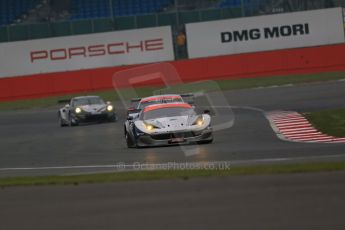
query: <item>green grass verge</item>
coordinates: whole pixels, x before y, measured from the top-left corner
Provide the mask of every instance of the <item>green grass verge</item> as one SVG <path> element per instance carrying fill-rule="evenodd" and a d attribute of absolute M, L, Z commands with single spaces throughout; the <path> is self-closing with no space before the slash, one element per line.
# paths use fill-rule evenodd
<path fill-rule="evenodd" d="M 330 135 L 337 137 L 345 137 L 345 109 L 336 109 L 334 110 L 328 110 L 309 113 L 305 114 L 306 118 L 319 130 L 324 133 Z"/>
<path fill-rule="evenodd" d="M 96 183 L 109 183 L 118 182 L 139 181 L 162 180 L 173 180 L 178 179 L 187 180 L 191 178 L 202 177 L 228 176 L 241 175 L 283 174 L 290 173 L 308 173 L 315 172 L 336 171 L 345 170 L 345 162 L 320 162 L 316 163 L 283 164 L 273 165 L 264 165 L 240 167 L 232 167 L 231 169 L 223 170 L 170 170 L 148 171 L 135 171 L 127 172 L 107 173 L 82 175 L 60 176 L 23 177 L 7 178 L 0 178 L 0 187 L 26 186 L 49 185 L 74 185 Z"/>
<path fill-rule="evenodd" d="M 292 75 L 286 76 L 278 76 L 258 78 L 252 78 L 233 80 L 226 80 L 218 81 L 221 89 L 225 90 L 240 89 L 260 87 L 266 87 L 276 85 L 281 86 L 279 85 L 294 84 L 299 84 L 317 82 L 321 82 L 345 79 L 345 72 L 342 71 L 340 72 L 321 73 L 313 74 Z"/>
<path fill-rule="evenodd" d="M 265 87 L 275 85 L 295 84 L 315 82 L 329 81 L 341 79 L 345 79 L 345 72 L 333 72 L 331 73 L 307 74 L 302 75 L 280 76 L 269 77 L 253 78 L 243 79 L 225 80 L 221 80 L 215 81 L 218 86 L 220 90 L 232 90 L 250 88 L 261 87 Z M 0 110 L 15 110 L 20 109 L 39 108 L 43 108 L 52 106 L 56 105 L 58 100 L 69 98 L 80 95 L 91 94 L 98 95 L 104 98 L 104 100 L 110 101 L 114 101 L 118 100 L 118 96 L 115 90 L 106 90 L 108 91 L 85 92 L 83 93 L 73 94 L 36 99 L 24 100 L 20 100 L 12 102 L 0 102 Z M 152 92 L 160 88 L 154 87 L 142 87 L 137 89 L 138 96 L 147 96 L 152 95 Z M 177 86 L 173 88 L 179 89 L 184 86 Z"/>

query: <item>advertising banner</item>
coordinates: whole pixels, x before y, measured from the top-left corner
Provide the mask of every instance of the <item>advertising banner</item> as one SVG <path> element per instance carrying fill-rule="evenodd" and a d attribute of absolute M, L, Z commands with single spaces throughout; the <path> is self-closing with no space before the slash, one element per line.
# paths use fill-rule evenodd
<path fill-rule="evenodd" d="M 170 26 L 121 31 L 92 34 L 61 37 L 4 43 L 0 43 L 0 53 L 1 57 L 0 66 L 0 77 L 10 77 L 35 74 L 99 68 L 135 64 L 147 63 L 174 60 L 174 54 L 171 29 Z"/>
<path fill-rule="evenodd" d="M 197 23 L 191 23 L 186 25 L 186 29 L 189 57 L 192 58 L 213 56 L 253 52 L 292 48 L 316 46 L 323 45 L 340 43 L 344 43 L 344 31 L 342 13 L 342 8 L 327 9 L 290 13 L 277 14 L 273 15 L 252 17 Z"/>

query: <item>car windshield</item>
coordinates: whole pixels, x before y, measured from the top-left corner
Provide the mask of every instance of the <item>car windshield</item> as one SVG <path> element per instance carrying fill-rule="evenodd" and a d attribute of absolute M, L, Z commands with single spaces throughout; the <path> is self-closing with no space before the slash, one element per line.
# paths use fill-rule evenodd
<path fill-rule="evenodd" d="M 91 97 L 87 98 L 82 98 L 74 99 L 74 106 L 91 105 L 100 104 L 104 104 L 103 100 L 101 98 L 97 97 Z"/>
<path fill-rule="evenodd" d="M 189 116 L 196 115 L 195 111 L 191 108 L 175 107 L 170 107 L 168 108 L 163 108 L 152 110 L 147 111 L 142 113 L 142 119 L 145 120 L 155 119 L 165 117 L 184 116 Z"/>

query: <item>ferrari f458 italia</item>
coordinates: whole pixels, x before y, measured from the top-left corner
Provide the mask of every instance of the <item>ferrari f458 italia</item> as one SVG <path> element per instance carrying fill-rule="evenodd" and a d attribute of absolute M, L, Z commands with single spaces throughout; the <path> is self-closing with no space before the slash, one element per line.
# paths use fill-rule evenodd
<path fill-rule="evenodd" d="M 213 141 L 213 137 L 211 123 L 211 117 L 208 113 L 201 114 L 197 114 L 192 106 L 186 103 L 165 103 L 163 104 L 157 104 L 149 105 L 142 109 L 136 119 L 130 116 L 129 116 L 124 126 L 124 133 L 128 148 L 129 147 L 137 147 L 169 145 L 196 143 L 209 143 Z"/>

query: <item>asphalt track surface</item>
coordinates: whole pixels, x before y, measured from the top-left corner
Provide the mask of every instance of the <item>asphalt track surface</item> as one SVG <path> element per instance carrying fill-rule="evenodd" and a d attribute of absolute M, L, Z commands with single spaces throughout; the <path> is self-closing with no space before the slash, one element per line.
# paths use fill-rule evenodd
<path fill-rule="evenodd" d="M 238 163 L 279 162 L 287 160 L 301 161 L 306 160 L 345 159 L 345 144 L 318 144 L 285 142 L 277 138 L 264 115 L 263 111 L 282 110 L 289 110 L 301 112 L 335 108 L 345 108 L 345 81 L 336 81 L 335 82 L 317 83 L 302 85 L 239 90 L 224 92 L 224 96 L 232 107 L 234 118 L 234 123 L 232 127 L 214 133 L 215 139 L 214 143 L 206 145 L 181 147 L 177 146 L 153 148 L 133 149 L 127 149 L 123 134 L 124 110 L 119 109 L 120 120 L 115 123 L 91 124 L 74 127 L 60 128 L 57 123 L 57 109 L 38 109 L 0 113 L 0 176 L 4 177 L 9 176 L 65 174 L 107 171 L 111 171 L 113 165 L 144 163 L 197 162 L 229 161 L 234 164 Z M 191 148 L 197 148 L 197 154 L 189 154 L 187 150 Z"/>
<path fill-rule="evenodd" d="M 344 211 L 345 201 L 344 197 L 345 189 L 345 172 L 329 172 L 324 173 L 273 175 L 239 176 L 182 180 L 153 181 L 145 182 L 128 182 L 72 186 L 51 186 L 6 188 L 0 190 L 0 229 L 8 230 L 21 229 L 48 229 L 52 230 L 73 229 L 94 230 L 125 229 L 173 229 L 185 230 L 194 229 L 233 229 L 240 230 L 247 229 L 280 230 L 303 229 L 324 229 L 341 230 L 345 229 Z"/>

